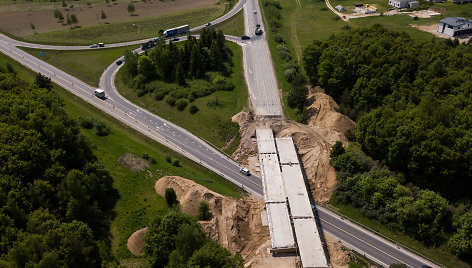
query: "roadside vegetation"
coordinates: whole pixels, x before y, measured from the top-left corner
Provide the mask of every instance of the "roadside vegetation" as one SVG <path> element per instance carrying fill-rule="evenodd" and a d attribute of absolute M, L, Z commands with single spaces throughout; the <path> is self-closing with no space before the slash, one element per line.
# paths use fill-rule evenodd
<path fill-rule="evenodd" d="M 316 41 L 305 50 L 303 59 L 306 72 L 313 85 L 319 85 L 338 102 L 340 111 L 355 120 L 357 124 L 353 131 L 347 133 L 348 138 L 359 143 L 363 151 L 382 164 L 369 164 L 359 153 L 344 150 L 339 142 L 332 150 L 332 163 L 336 170 L 339 184 L 336 195 L 338 202 L 351 204 L 361 209 L 361 213 L 386 225 L 391 229 L 398 230 L 430 246 L 447 245 L 450 251 L 466 260 L 472 256 L 471 237 L 470 220 L 472 216 L 472 209 L 470 205 L 471 177 L 471 132 L 472 105 L 470 97 L 471 79 L 467 59 L 472 57 L 472 46 L 449 40 L 414 41 L 408 34 L 386 30 L 380 24 L 375 26 L 336 35 L 326 41 Z"/>
<path fill-rule="evenodd" d="M 38 58 L 72 75 L 78 78 L 88 84 L 97 87 L 101 76 L 105 69 L 118 58 L 127 52 L 138 47 L 139 46 L 135 45 L 131 46 L 117 48 L 97 49 L 71 51 L 55 50 L 47 50 L 27 48 L 21 48 L 21 49 Z"/>
<path fill-rule="evenodd" d="M 226 35 L 240 36 L 244 35 L 245 31 L 244 24 L 244 14 L 243 10 L 239 11 L 239 12 L 229 19 L 225 21 L 215 25 L 209 26 L 209 28 L 215 29 L 215 31 L 221 30 Z M 199 35 L 199 32 L 194 33 Z"/>
<path fill-rule="evenodd" d="M 110 223 L 109 231 L 112 236 L 112 240 L 105 243 L 104 253 L 108 254 L 107 261 L 144 265 L 147 261 L 147 257 L 136 257 L 131 254 L 126 247 L 127 238 L 135 231 L 149 224 L 156 215 L 163 215 L 168 210 L 165 199 L 156 194 L 154 187 L 155 181 L 159 178 L 166 175 L 176 175 L 191 179 L 206 187 L 222 194 L 238 198 L 242 193 L 239 188 L 206 169 L 127 127 L 76 97 L 65 90 L 54 85 L 53 89 L 62 99 L 64 107 L 71 119 L 77 120 L 82 126 L 80 132 L 90 144 L 97 159 L 110 174 L 113 179 L 113 186 L 118 192 L 119 197 L 113 210 L 116 214 Z M 34 81 L 35 74 L 2 54 L 0 54 L 0 67 L 6 70 L 14 70 L 18 76 L 25 80 Z M 117 162 L 122 155 L 131 153 L 149 163 L 149 167 L 144 171 L 134 173 Z M 110 132 L 104 136 L 97 135 L 97 124 L 103 125 Z M 87 122 L 92 122 L 92 127 L 87 127 Z M 178 167 L 172 164 L 178 161 Z"/>
<path fill-rule="evenodd" d="M 242 110 L 247 104 L 247 92 L 242 70 L 241 55 L 241 49 L 235 44 L 224 41 L 224 36 L 211 29 L 206 29 L 198 40 L 194 39 L 176 44 L 158 44 L 156 48 L 149 51 L 145 54 L 139 55 L 130 53 L 126 55 L 124 68 L 119 71 L 117 79 L 117 88 L 124 97 L 160 116 L 171 121 L 220 148 L 224 148 L 232 138 L 237 138 L 230 143 L 239 143 L 238 128 L 237 124 L 231 122 L 231 117 Z M 229 147 L 234 149 L 238 145 Z"/>

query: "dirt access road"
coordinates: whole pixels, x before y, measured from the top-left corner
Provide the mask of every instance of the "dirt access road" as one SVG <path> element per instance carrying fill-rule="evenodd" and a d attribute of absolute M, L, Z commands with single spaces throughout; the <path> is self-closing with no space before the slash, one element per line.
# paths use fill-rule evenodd
<path fill-rule="evenodd" d="M 178 0 L 165 2 L 155 1 L 139 2 L 134 3 L 135 9 L 134 16 L 130 16 L 127 10 L 128 2 L 106 5 L 108 4 L 97 4 L 90 7 L 84 6 L 80 6 L 73 8 L 59 8 L 65 17 L 69 14 L 74 14 L 78 16 L 80 26 L 99 24 L 129 20 L 133 19 L 151 17 L 194 9 L 216 6 L 217 0 Z M 16 36 L 21 37 L 38 33 L 49 32 L 64 29 L 68 29 L 69 25 L 64 25 L 55 18 L 53 13 L 54 7 L 51 5 L 49 9 L 29 10 L 26 5 L 23 11 L 9 11 L 4 7 L 0 8 L 0 30 L 9 34 Z M 107 19 L 101 19 L 101 13 L 102 9 L 106 15 Z M 36 27 L 33 31 L 31 24 Z"/>

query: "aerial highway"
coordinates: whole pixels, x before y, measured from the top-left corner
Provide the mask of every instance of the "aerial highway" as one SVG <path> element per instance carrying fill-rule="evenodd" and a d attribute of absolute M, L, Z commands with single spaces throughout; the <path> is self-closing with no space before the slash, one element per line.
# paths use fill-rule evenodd
<path fill-rule="evenodd" d="M 211 170 L 258 197 L 262 197 L 262 188 L 261 179 L 253 175 L 249 176 L 242 175 L 239 171 L 240 166 L 230 158 L 188 131 L 169 122 L 132 103 L 121 96 L 117 91 L 114 85 L 114 77 L 120 66 L 113 63 L 107 68 L 100 80 L 100 85 L 106 92 L 107 98 L 102 99 L 95 97 L 93 93 L 95 88 L 43 61 L 17 48 L 16 46 L 34 47 L 37 45 L 17 41 L 0 34 L 0 51 L 34 71 L 50 77 L 52 81 L 120 121 L 151 138 L 163 144 Z M 227 37 L 228 40 L 237 41 L 242 45 L 245 59 L 245 70 L 247 82 L 250 88 L 251 101 L 256 100 L 255 108 L 259 109 L 261 115 L 282 116 L 277 86 L 268 48 L 265 36 L 253 36 L 254 25 L 261 21 L 259 8 L 256 0 L 241 2 L 245 7 L 245 17 L 253 17 L 246 20 L 246 32 L 252 36 L 250 41 L 242 43 L 240 39 L 235 37 Z M 364 229 L 324 208 L 318 207 L 317 212 L 320 221 L 322 230 L 334 236 L 347 246 L 385 266 L 395 263 L 404 263 L 409 267 L 420 267 L 424 264 L 434 267 L 438 266 Z M 90 49 L 89 47 L 69 46 L 61 49 Z M 39 45 L 44 49 L 58 49 L 58 46 Z M 259 92 L 260 87 L 264 88 L 265 92 Z M 258 70 L 260 64 L 264 70 Z M 134 44 L 144 42 L 140 40 Z M 255 46 L 254 50 L 248 48 Z M 132 43 L 120 43 L 130 45 Z"/>

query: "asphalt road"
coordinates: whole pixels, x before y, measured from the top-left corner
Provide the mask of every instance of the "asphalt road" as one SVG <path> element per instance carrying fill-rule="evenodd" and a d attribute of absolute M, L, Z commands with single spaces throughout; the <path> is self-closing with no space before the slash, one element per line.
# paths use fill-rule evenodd
<path fill-rule="evenodd" d="M 244 176 L 239 171 L 239 165 L 231 159 L 194 135 L 183 129 L 133 104 L 118 94 L 114 86 L 114 76 L 119 67 L 114 63 L 107 68 L 100 81 L 101 86 L 106 92 L 108 98 L 102 100 L 93 95 L 95 88 L 15 47 L 18 42 L 0 34 L 0 51 L 34 71 L 50 77 L 52 81 L 110 115 L 147 136 L 163 144 L 211 170 L 262 199 L 262 188 L 261 179 L 255 176 Z M 404 262 L 409 267 L 419 267 L 423 264 L 427 264 L 433 267 L 437 266 L 406 250 L 397 248 L 397 246 L 365 230 L 322 207 L 317 208 L 322 230 L 341 240 L 347 247 L 351 248 L 385 266 L 395 263 Z M 278 93 L 267 43 L 264 36 L 260 37 L 253 36 L 250 42 L 246 42 L 242 44 L 244 52 L 246 73 L 251 95 L 251 100 L 255 100 L 255 109 L 259 109 L 259 115 L 282 115 Z M 255 0 L 250 0 L 245 8 L 245 18 L 252 17 L 246 20 L 246 31 L 253 32 L 255 24 L 260 20 L 259 9 Z M 64 49 L 90 49 L 87 47 L 60 47 Z M 227 37 L 228 40 L 242 42 L 238 37 Z M 21 42 L 21 46 L 34 47 L 36 45 Z M 57 49 L 57 46 L 46 46 L 42 49 Z M 274 78 L 273 86 L 267 86 L 273 82 L 265 82 Z M 253 14 L 253 10 L 257 10 L 257 14 Z M 143 41 L 135 41 L 135 45 Z M 131 42 L 121 44 L 131 45 Z M 261 68 L 265 71 L 257 72 Z"/>
<path fill-rule="evenodd" d="M 255 28 L 257 24 L 263 26 L 260 12 L 258 4 L 256 0 L 248 0 L 244 6 L 245 20 L 245 32 L 251 39 L 244 42 L 243 47 L 243 61 L 246 80 L 253 110 L 256 116 L 283 116 L 280 98 L 280 91 L 278 88 L 271 56 L 266 38 L 265 30 L 262 36 L 255 35 Z"/>

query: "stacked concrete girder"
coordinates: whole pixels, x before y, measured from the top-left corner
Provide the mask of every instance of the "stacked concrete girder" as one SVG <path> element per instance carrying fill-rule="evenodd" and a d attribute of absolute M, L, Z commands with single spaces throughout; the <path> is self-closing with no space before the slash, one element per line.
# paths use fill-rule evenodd
<path fill-rule="evenodd" d="M 291 138 L 279 138 L 274 140 L 272 129 L 256 129 L 263 184 L 264 196 L 268 218 L 271 241 L 271 252 L 276 253 L 292 251 L 296 246 L 291 244 L 294 239 L 294 232 L 303 268 L 304 267 L 329 267 L 322 244 L 311 206 L 303 175 L 296 152 L 295 147 Z"/>

